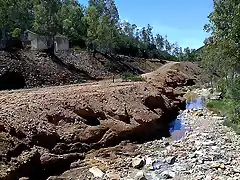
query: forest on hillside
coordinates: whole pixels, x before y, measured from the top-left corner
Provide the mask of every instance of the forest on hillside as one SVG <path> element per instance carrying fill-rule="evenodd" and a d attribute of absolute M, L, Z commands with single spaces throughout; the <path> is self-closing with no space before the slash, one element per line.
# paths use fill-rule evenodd
<path fill-rule="evenodd" d="M 236 0 L 214 0 L 214 11 L 209 14 L 209 19 L 210 23 L 205 25 L 204 29 L 210 33 L 210 37 L 205 40 L 205 46 L 201 50 L 200 56 L 202 60 L 201 63 L 204 70 L 206 74 L 209 74 L 212 82 L 212 85 L 216 87 L 218 91 L 221 91 L 224 95 L 225 99 L 219 104 L 221 102 L 213 102 L 212 106 L 216 106 L 221 107 L 221 109 L 225 111 L 224 113 L 228 115 L 230 125 L 240 133 L 240 1 Z"/>
<path fill-rule="evenodd" d="M 195 50 L 193 50 L 188 47 L 183 49 L 176 43 L 170 43 L 165 35 L 153 34 L 153 28 L 149 23 L 146 27 L 140 28 L 135 24 L 131 24 L 119 18 L 119 13 L 114 1 L 115 0 L 90 0 L 87 6 L 82 5 L 76 0 L 6 0 L 0 0 L 0 5 L 1 9 L 0 14 L 0 28 L 2 32 L 1 34 L 7 34 L 7 37 L 11 39 L 16 39 L 26 30 L 30 30 L 40 34 L 48 35 L 52 36 L 58 33 L 62 34 L 68 37 L 71 43 L 72 47 L 76 47 L 85 48 L 93 52 L 99 52 L 109 54 L 119 54 L 131 56 L 150 58 L 162 58 L 174 60 L 195 60 Z"/>

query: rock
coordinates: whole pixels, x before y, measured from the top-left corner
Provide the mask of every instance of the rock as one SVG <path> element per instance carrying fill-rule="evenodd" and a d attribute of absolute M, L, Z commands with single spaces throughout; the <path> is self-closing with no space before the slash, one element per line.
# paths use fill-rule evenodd
<path fill-rule="evenodd" d="M 101 170 L 96 167 L 93 167 L 89 169 L 89 173 L 90 171 L 92 173 L 94 177 L 102 178 L 104 174 Z"/>
<path fill-rule="evenodd" d="M 162 172 L 161 175 L 163 177 L 169 179 L 174 178 L 176 176 L 175 172 L 167 170 L 166 170 Z"/>
<path fill-rule="evenodd" d="M 240 173 L 240 167 L 237 167 L 233 169 L 233 172 L 236 173 Z"/>
<path fill-rule="evenodd" d="M 54 176 L 50 176 L 47 180 L 69 180 L 69 178 L 63 177 Z"/>
<path fill-rule="evenodd" d="M 44 153 L 41 157 L 40 159 L 42 168 L 43 168 L 45 173 L 53 174 L 62 170 L 63 171 L 69 169 L 71 165 L 71 163 L 80 159 L 83 159 L 84 157 L 84 155 L 79 153 L 73 153 L 61 155 L 57 155 L 48 153 Z"/>
<path fill-rule="evenodd" d="M 212 176 L 208 175 L 207 175 L 205 179 L 206 180 L 212 180 Z"/>
<path fill-rule="evenodd" d="M 209 167 L 214 168 L 219 168 L 224 169 L 225 167 L 226 166 L 222 163 L 216 162 L 214 163 Z"/>
<path fill-rule="evenodd" d="M 29 180 L 29 177 L 22 177 L 20 178 L 18 179 L 20 180 Z"/>
<path fill-rule="evenodd" d="M 211 96 L 210 94 L 210 99 L 213 100 L 217 100 L 222 99 L 222 93 L 220 92 L 214 92 Z"/>
<path fill-rule="evenodd" d="M 153 170 L 157 170 L 160 169 L 163 163 L 162 162 L 158 160 L 159 161 L 154 161 L 152 164 L 152 166 Z"/>
<path fill-rule="evenodd" d="M 145 164 L 146 163 L 145 159 L 137 157 L 136 157 L 132 159 L 132 166 L 137 169 L 138 169 L 142 168 Z"/>
<path fill-rule="evenodd" d="M 129 180 L 147 180 L 145 175 L 144 171 L 137 170 L 139 171 L 134 171 L 133 174 L 132 172 L 128 178 L 125 179 Z"/>
<path fill-rule="evenodd" d="M 172 157 L 167 157 L 165 160 L 167 163 L 171 165 L 175 163 L 176 159 L 176 156 L 170 156 Z"/>
<path fill-rule="evenodd" d="M 107 173 L 106 175 L 108 179 L 115 180 L 117 180 L 121 179 L 119 175 L 120 174 L 114 173 Z"/>
<path fill-rule="evenodd" d="M 12 168 L 8 167 L 4 168 L 4 166 L 1 166 L 0 180 L 1 179 L 16 179 L 20 177 L 27 177 L 31 172 L 35 172 L 34 171 L 35 166 L 39 166 L 40 164 L 40 155 L 38 151 L 34 148 L 32 148 L 31 151 L 25 151 L 17 157 L 11 159 Z"/>
<path fill-rule="evenodd" d="M 69 164 L 69 165 L 73 162 L 79 159 L 83 159 L 84 158 L 83 154 L 77 153 L 73 153 L 62 155 L 58 155 L 47 153 L 46 153 L 42 155 L 40 159 L 41 160 L 41 164 L 43 165 L 50 166 L 48 165 L 53 166 L 60 166 L 64 164 Z"/>
<path fill-rule="evenodd" d="M 146 163 L 147 165 L 151 164 L 151 166 L 153 162 L 151 157 L 147 157 L 146 159 Z"/>
<path fill-rule="evenodd" d="M 215 146 L 216 144 L 216 142 L 209 140 L 202 143 L 202 144 L 206 146 Z"/>
<path fill-rule="evenodd" d="M 145 173 L 142 171 L 138 171 L 135 176 L 134 179 L 135 180 L 146 180 Z"/>
<path fill-rule="evenodd" d="M 194 111 L 193 114 L 195 116 L 200 116 L 198 117 L 203 116 L 203 113 L 197 110 L 198 111 Z"/>

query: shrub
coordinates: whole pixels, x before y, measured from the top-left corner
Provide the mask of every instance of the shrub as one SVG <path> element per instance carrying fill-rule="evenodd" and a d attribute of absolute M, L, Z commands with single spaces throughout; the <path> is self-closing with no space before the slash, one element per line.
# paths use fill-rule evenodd
<path fill-rule="evenodd" d="M 133 74 L 128 72 L 126 72 L 122 74 L 121 77 L 123 81 L 144 81 L 144 78 L 138 75 Z"/>

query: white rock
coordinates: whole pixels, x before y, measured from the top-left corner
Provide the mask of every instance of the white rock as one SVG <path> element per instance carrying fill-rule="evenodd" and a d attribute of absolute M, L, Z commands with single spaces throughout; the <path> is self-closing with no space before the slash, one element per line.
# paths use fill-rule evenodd
<path fill-rule="evenodd" d="M 206 180 L 212 180 L 212 177 L 209 175 L 207 175 L 205 179 Z"/>
<path fill-rule="evenodd" d="M 147 157 L 146 160 L 146 164 L 148 165 L 152 165 L 153 161 L 151 157 Z"/>
<path fill-rule="evenodd" d="M 216 142 L 209 140 L 202 143 L 202 144 L 206 146 L 212 146 L 216 145 Z"/>
<path fill-rule="evenodd" d="M 168 178 L 174 178 L 176 176 L 175 172 L 170 171 L 166 170 L 167 171 L 163 171 L 161 174 L 163 177 Z"/>
<path fill-rule="evenodd" d="M 104 174 L 101 170 L 96 167 L 93 167 L 89 169 L 89 172 L 91 172 L 95 178 L 96 177 L 102 178 Z"/>
<path fill-rule="evenodd" d="M 171 165 L 175 163 L 176 159 L 176 156 L 169 156 L 171 157 L 167 157 L 165 160 L 167 163 Z"/>
<path fill-rule="evenodd" d="M 145 175 L 143 171 L 138 171 L 135 176 L 134 179 L 135 180 L 146 180 L 146 179 Z"/>
<path fill-rule="evenodd" d="M 143 167 L 145 164 L 145 160 L 143 158 L 135 157 L 137 158 L 133 158 L 132 161 L 132 165 L 133 167 L 138 169 Z"/>

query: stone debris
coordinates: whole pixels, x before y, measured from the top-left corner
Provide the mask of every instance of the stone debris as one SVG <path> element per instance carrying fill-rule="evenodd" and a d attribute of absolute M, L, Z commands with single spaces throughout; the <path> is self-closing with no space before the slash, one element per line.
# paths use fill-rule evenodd
<path fill-rule="evenodd" d="M 240 179 L 240 136 L 235 133 L 234 130 L 223 125 L 225 118 L 211 112 L 204 107 L 197 108 L 185 109 L 179 119 L 184 120 L 184 124 L 189 127 L 192 131 L 187 131 L 182 139 L 175 141 L 169 138 L 165 138 L 142 144 L 138 146 L 141 156 L 145 156 L 148 157 L 148 165 L 151 158 L 152 166 L 146 165 L 142 169 L 145 173 L 147 179 L 151 180 L 166 179 L 173 179 L 180 180 L 184 179 L 195 180 L 236 180 Z M 210 89 L 206 90 L 196 90 L 195 94 L 206 96 L 210 96 Z M 167 142 L 168 146 L 164 146 Z M 130 174 L 131 169 L 129 171 Z"/>
<path fill-rule="evenodd" d="M 91 172 L 95 178 L 96 177 L 102 178 L 104 174 L 101 170 L 96 167 L 93 167 L 89 169 L 89 172 Z"/>

